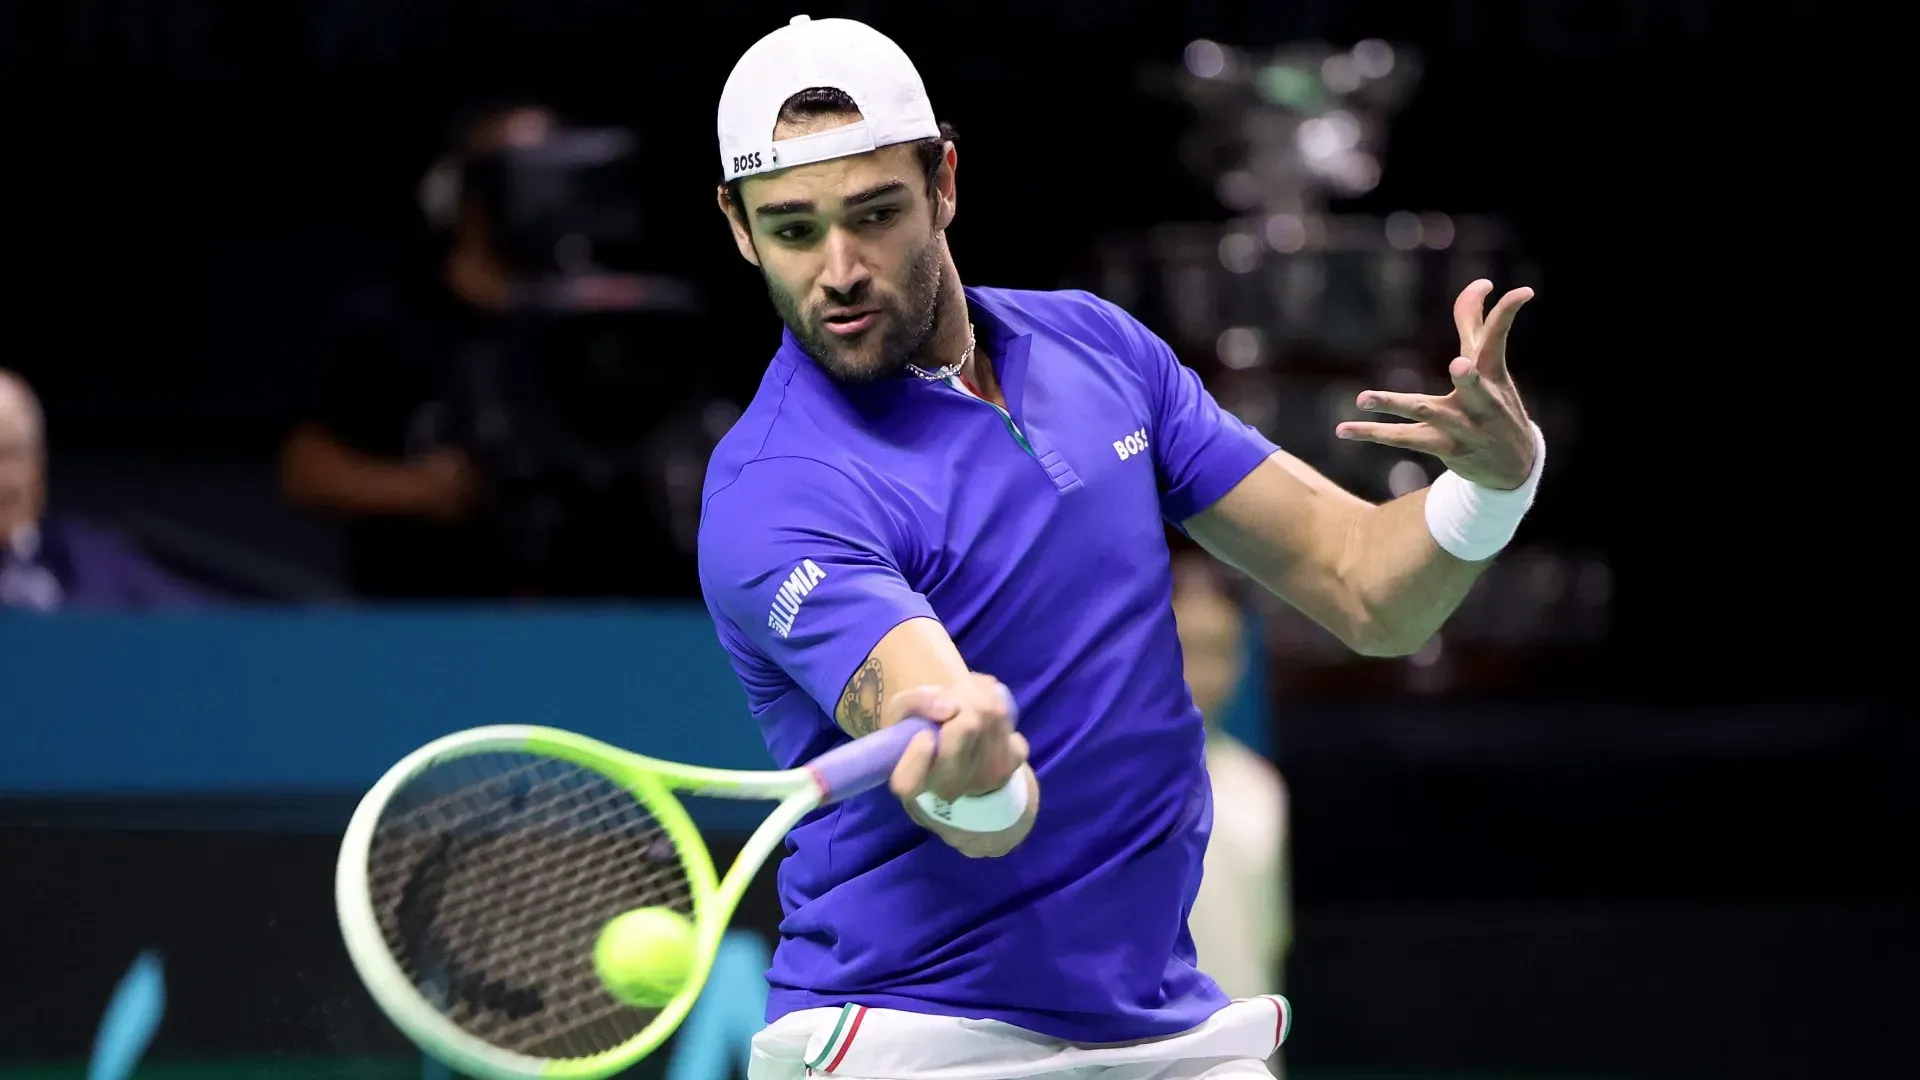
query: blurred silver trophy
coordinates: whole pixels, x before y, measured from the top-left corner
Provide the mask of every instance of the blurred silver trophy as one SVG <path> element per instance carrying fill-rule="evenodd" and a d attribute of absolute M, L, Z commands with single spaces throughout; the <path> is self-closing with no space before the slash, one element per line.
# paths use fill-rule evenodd
<path fill-rule="evenodd" d="M 1380 181 L 1379 153 L 1389 120 L 1410 98 L 1419 81 L 1417 60 L 1382 41 L 1368 39 L 1343 52 L 1326 46 L 1290 45 L 1261 56 L 1202 39 L 1186 46 L 1183 67 L 1174 73 L 1175 90 L 1195 109 L 1200 123 L 1182 139 L 1181 159 L 1198 176 L 1213 183 L 1222 204 L 1235 211 L 1268 215 L 1286 213 L 1301 217 L 1324 213 L 1328 194 L 1355 196 L 1371 191 Z"/>
<path fill-rule="evenodd" d="M 1330 212 L 1334 200 L 1365 195 L 1378 186 L 1390 121 L 1418 89 L 1420 64 L 1411 50 L 1372 39 L 1346 49 L 1295 43 L 1261 54 L 1201 39 L 1186 46 L 1180 66 L 1149 73 L 1154 90 L 1187 103 L 1196 121 L 1179 139 L 1179 159 L 1217 198 L 1229 220 L 1165 224 L 1140 237 L 1115 237 L 1102 263 L 1108 295 L 1145 307 L 1184 348 L 1214 350 L 1220 363 L 1236 371 L 1270 364 L 1291 345 L 1369 372 L 1384 351 L 1421 344 L 1436 322 L 1446 326 L 1451 296 L 1477 275 L 1514 280 L 1516 255 L 1506 226 L 1498 220 L 1402 211 L 1382 217 Z"/>
<path fill-rule="evenodd" d="M 1390 123 L 1418 90 L 1421 64 L 1411 49 L 1373 39 L 1346 48 L 1299 42 L 1260 52 L 1201 39 L 1184 47 L 1180 63 L 1146 72 L 1151 91 L 1187 103 L 1195 120 L 1177 143 L 1180 161 L 1218 200 L 1226 220 L 1162 223 L 1140 234 L 1108 236 L 1098 258 L 1101 293 L 1147 319 L 1206 378 L 1223 405 L 1364 498 L 1384 500 L 1425 486 L 1441 468 L 1429 457 L 1332 438 L 1337 422 L 1365 418 L 1353 404 L 1363 388 L 1445 393 L 1445 365 L 1458 348 L 1450 307 L 1459 290 L 1477 277 L 1491 278 L 1499 288 L 1542 284 L 1504 220 L 1406 209 L 1381 216 L 1334 212 L 1336 201 L 1364 196 L 1379 186 Z M 1495 646 L 1591 639 L 1604 631 L 1609 577 L 1603 565 L 1544 552 L 1514 552 L 1492 576 L 1506 582 L 1481 591 L 1449 626 L 1449 633 Z M 1563 450 L 1572 438 L 1574 417 L 1557 402 L 1534 393 L 1528 405 Z M 1279 618 L 1274 641 L 1296 651 L 1314 643 L 1339 651 L 1331 637 Z M 1441 678 L 1439 642 L 1412 664 L 1418 678 Z"/>

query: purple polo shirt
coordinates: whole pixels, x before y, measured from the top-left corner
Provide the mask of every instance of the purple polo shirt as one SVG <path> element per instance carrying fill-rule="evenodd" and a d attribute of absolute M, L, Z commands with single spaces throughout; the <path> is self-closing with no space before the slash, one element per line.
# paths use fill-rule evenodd
<path fill-rule="evenodd" d="M 775 760 L 792 768 L 845 741 L 831 714 L 850 677 L 889 629 L 914 616 L 938 619 L 972 669 L 996 676 L 1012 690 L 1045 796 L 1033 833 L 1000 859 L 970 860 L 917 826 L 884 788 L 814 814 L 791 832 L 777 878 L 785 916 L 770 973 L 769 1021 L 796 1009 L 853 1004 L 998 1020 L 1073 1042 L 1112 1042 L 1167 1035 L 1198 1026 L 1227 1000 L 1199 970 L 1186 926 L 1212 821 L 1202 722 L 1182 678 L 1163 521 L 1182 522 L 1213 504 L 1277 447 L 1221 408 L 1164 343 L 1124 311 L 1087 293 L 967 289 L 970 313 L 1008 401 L 1007 415 L 955 385 L 905 376 L 859 387 L 839 384 L 821 372 L 788 335 L 766 372 L 754 401 L 711 457 L 698 552 L 705 599 Z"/>

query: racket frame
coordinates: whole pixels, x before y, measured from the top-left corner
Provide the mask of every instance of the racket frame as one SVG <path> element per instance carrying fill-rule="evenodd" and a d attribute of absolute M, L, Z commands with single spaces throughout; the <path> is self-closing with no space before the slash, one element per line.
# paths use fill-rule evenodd
<path fill-rule="evenodd" d="M 648 758 L 575 733 L 534 725 L 492 725 L 452 733 L 421 746 L 391 767 L 360 801 L 345 831 L 335 875 L 336 912 L 349 955 L 377 1004 L 414 1043 L 446 1064 L 481 1080 L 598 1080 L 632 1066 L 665 1041 L 687 1015 L 708 978 L 724 932 L 747 887 L 784 837 L 801 819 L 827 801 L 829 778 L 814 767 L 755 771 L 707 768 Z M 367 865 L 374 834 L 392 797 L 410 780 L 441 762 L 484 753 L 526 753 L 564 760 L 599 773 L 628 788 L 655 817 L 687 868 L 697 933 L 695 967 L 681 991 L 632 1040 L 594 1055 L 567 1059 L 542 1058 L 497 1047 L 463 1030 L 425 999 L 391 953 L 374 909 Z M 774 801 L 778 804 L 747 840 L 724 877 L 717 876 L 711 854 L 675 792 L 712 797 Z"/>

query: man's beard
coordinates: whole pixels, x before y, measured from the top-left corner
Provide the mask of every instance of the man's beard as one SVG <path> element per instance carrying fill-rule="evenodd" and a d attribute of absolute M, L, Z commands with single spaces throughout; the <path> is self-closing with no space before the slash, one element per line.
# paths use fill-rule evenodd
<path fill-rule="evenodd" d="M 807 353 L 824 372 L 838 381 L 855 384 L 875 382 L 897 375 L 916 360 L 937 326 L 943 267 L 940 244 L 930 240 L 908 262 L 906 279 L 899 295 L 879 295 L 869 284 L 854 295 L 838 298 L 833 306 L 858 307 L 880 305 L 872 327 L 850 339 L 827 332 L 819 315 L 803 312 L 797 299 L 783 289 L 769 274 L 765 276 L 770 297 L 784 323 Z"/>

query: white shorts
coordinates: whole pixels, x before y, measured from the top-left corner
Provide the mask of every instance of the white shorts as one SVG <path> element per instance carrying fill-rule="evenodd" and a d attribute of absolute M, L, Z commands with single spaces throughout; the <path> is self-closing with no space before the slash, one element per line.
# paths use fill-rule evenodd
<path fill-rule="evenodd" d="M 1234 1001 L 1196 1028 L 1174 1036 L 1121 1045 L 1090 1046 L 1065 1042 L 997 1021 L 946 1017 L 853 1005 L 805 1010 L 786 1015 L 757 1034 L 752 1043 L 748 1080 L 803 1080 L 810 1077 L 836 1077 L 851 1080 L 1171 1080 L 1247 1080 L 1272 1076 L 1266 1064 L 1284 1041 L 1292 1018 L 1286 999 L 1273 995 Z"/>

